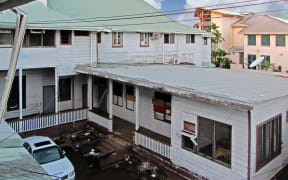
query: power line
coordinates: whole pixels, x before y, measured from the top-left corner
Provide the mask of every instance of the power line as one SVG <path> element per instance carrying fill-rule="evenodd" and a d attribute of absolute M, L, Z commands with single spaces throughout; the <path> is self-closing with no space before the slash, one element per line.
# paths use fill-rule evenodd
<path fill-rule="evenodd" d="M 195 11 L 186 11 L 184 12 L 172 13 L 164 14 L 152 15 L 144 16 L 126 17 L 114 18 L 114 17 L 106 19 L 99 19 L 99 20 L 96 18 L 85 19 L 81 19 L 77 20 L 78 19 L 61 20 L 45 21 L 33 21 L 28 24 L 46 24 L 65 23 L 70 23 L 89 22 L 97 22 L 114 21 L 127 20 L 136 19 L 140 19 L 158 17 L 165 16 L 170 15 L 170 16 L 182 14 L 189 14 L 197 12 Z M 288 0 L 274 0 L 276 1 L 260 2 L 262 3 L 246 4 L 242 5 L 234 6 L 219 8 L 209 9 L 212 10 L 221 10 L 235 8 L 245 7 L 262 5 L 269 4 L 278 3 L 288 1 Z M 246 0 L 245 2 L 247 2 Z M 240 3 L 239 1 L 238 3 Z M 109 24 L 108 26 L 110 26 Z"/>

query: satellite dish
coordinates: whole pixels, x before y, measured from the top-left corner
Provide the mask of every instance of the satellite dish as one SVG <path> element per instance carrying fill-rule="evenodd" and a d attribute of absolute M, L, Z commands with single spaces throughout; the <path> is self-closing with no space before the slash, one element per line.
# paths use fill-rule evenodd
<path fill-rule="evenodd" d="M 264 61 L 264 57 L 261 57 L 257 59 L 251 63 L 249 67 L 252 68 L 256 67 L 258 65 L 263 61 Z"/>

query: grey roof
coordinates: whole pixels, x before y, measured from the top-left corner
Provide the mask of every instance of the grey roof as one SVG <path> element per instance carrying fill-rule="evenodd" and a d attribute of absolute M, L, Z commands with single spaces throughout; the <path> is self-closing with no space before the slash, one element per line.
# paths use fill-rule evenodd
<path fill-rule="evenodd" d="M 0 180 L 4 179 L 23 180 L 37 180 L 41 179 L 42 180 L 51 179 L 50 176 L 44 175 L 47 174 L 34 159 L 27 151 L 23 146 L 23 142 L 21 138 L 5 121 L 1 121 L 0 128 Z"/>
<path fill-rule="evenodd" d="M 201 100 L 208 101 L 215 103 L 235 106 L 246 109 L 253 109 L 253 106 L 259 103 L 288 95 L 288 79 L 278 76 L 261 73 L 235 71 L 213 68 L 202 68 L 186 65 L 108 65 L 102 65 L 98 68 L 81 65 L 76 68 L 77 73 L 89 74 L 135 84 L 142 86 L 159 89 L 180 95 L 187 96 Z"/>

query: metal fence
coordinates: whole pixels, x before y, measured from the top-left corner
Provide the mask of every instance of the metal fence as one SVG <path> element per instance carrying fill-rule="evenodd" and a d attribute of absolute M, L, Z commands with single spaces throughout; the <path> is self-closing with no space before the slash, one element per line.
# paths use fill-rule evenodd
<path fill-rule="evenodd" d="M 144 135 L 139 133 L 140 132 L 135 132 L 135 143 L 136 145 L 140 145 L 148 149 L 165 157 L 169 159 L 170 159 L 170 145 L 168 145 L 164 143 L 158 141 Z"/>
<path fill-rule="evenodd" d="M 25 118 L 21 120 L 19 119 L 7 120 L 7 122 L 16 132 L 20 133 L 32 131 L 55 126 L 63 124 L 70 123 L 78 121 L 87 119 L 87 109 L 77 109 L 73 110 L 65 111 L 61 112 L 52 114 L 42 115 L 33 116 Z"/>

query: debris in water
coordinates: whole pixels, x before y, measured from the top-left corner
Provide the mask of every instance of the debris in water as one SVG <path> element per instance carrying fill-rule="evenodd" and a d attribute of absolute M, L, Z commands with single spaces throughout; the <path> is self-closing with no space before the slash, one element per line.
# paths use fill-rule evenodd
<path fill-rule="evenodd" d="M 84 136 L 86 136 L 90 135 L 90 132 L 86 132 L 88 133 L 84 133 Z"/>

